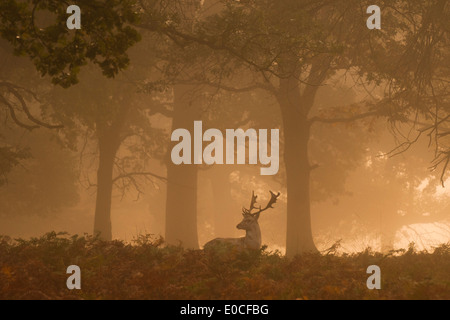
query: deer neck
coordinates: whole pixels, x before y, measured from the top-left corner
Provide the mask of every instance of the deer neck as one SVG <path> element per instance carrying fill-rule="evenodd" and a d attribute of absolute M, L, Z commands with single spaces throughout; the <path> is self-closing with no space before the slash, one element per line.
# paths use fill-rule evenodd
<path fill-rule="evenodd" d="M 260 249 L 261 245 L 261 233 L 260 228 L 258 224 L 253 225 L 250 229 L 246 231 L 246 235 L 244 241 L 247 248 L 254 249 Z"/>

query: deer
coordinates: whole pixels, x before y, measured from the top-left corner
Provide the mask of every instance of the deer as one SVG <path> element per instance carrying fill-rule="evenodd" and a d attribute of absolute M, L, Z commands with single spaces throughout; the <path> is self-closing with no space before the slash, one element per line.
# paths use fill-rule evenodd
<path fill-rule="evenodd" d="M 258 209 L 255 205 L 257 201 L 257 194 L 256 196 L 253 190 L 249 210 L 244 207 L 242 209 L 243 220 L 235 228 L 246 231 L 245 237 L 237 238 L 216 238 L 208 242 L 204 245 L 204 249 L 208 249 L 220 245 L 229 245 L 244 249 L 259 250 L 261 247 L 261 232 L 258 221 L 261 213 L 273 207 L 281 193 L 275 194 L 270 190 L 271 198 L 267 204 L 263 209 L 260 205 Z"/>

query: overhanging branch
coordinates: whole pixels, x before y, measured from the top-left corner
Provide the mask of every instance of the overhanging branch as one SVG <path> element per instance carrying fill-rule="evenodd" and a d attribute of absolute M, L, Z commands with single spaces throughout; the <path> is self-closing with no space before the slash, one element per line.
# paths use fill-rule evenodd
<path fill-rule="evenodd" d="M 31 113 L 25 100 L 18 90 L 23 90 L 33 95 L 33 97 L 37 100 L 36 96 L 28 90 L 26 89 L 5 81 L 1 81 L 0 86 L 5 88 L 19 101 L 21 109 L 25 114 L 28 120 L 29 120 L 33 123 L 32 125 L 26 124 L 19 120 L 11 103 L 8 102 L 6 98 L 0 95 L 0 102 L 7 106 L 10 112 L 10 115 L 13 121 L 18 125 L 26 129 L 31 130 L 41 127 L 44 127 L 50 129 L 58 129 L 63 128 L 63 125 L 54 125 L 46 123 L 34 117 Z"/>
<path fill-rule="evenodd" d="M 113 179 L 112 182 L 114 183 L 121 179 L 132 178 L 138 176 L 150 176 L 159 179 L 163 181 L 167 181 L 168 179 L 165 177 L 149 172 L 129 172 L 131 173 L 127 173 L 121 174 Z"/>
<path fill-rule="evenodd" d="M 367 112 L 348 117 L 327 118 L 320 117 L 316 116 L 309 119 L 309 123 L 311 124 L 316 123 L 326 123 L 330 124 L 337 123 L 345 123 L 354 121 L 362 119 L 379 115 L 379 112 L 375 111 L 369 111 L 371 112 Z"/>
<path fill-rule="evenodd" d="M 235 93 L 243 93 L 248 92 L 259 89 L 264 90 L 271 91 L 271 88 L 269 86 L 262 84 L 257 84 L 251 85 L 244 87 L 234 87 L 225 85 L 221 83 L 217 83 L 206 81 L 198 81 L 180 80 L 176 82 L 180 84 L 199 85 L 203 85 Z"/>
<path fill-rule="evenodd" d="M 242 53 L 224 44 L 222 39 L 208 39 L 205 37 L 199 37 L 189 34 L 184 33 L 172 27 L 165 25 L 158 25 L 154 23 L 144 24 L 135 25 L 135 27 L 150 31 L 162 33 L 168 37 L 178 46 L 183 48 L 187 45 L 194 43 L 205 46 L 213 50 L 223 51 L 228 53 L 260 72 L 266 72 L 275 76 L 281 79 L 287 79 L 293 76 L 293 74 L 282 74 L 275 72 L 272 68 L 272 64 L 266 65 L 261 65 L 244 56 Z M 295 77 L 300 83 L 311 86 L 315 86 L 315 84 L 307 83 L 309 82 L 296 77 Z"/>

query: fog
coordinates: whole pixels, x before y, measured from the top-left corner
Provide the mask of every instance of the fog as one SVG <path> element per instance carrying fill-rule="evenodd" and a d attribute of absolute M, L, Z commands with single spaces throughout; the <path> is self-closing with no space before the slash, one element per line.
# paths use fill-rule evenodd
<path fill-rule="evenodd" d="M 448 299 L 450 258 L 450 45 L 450 1 L 440 0 L 377 1 L 353 0 L 173 0 L 76 1 L 70 6 L 64 1 L 9 0 L 0 2 L 0 299 L 248 299 L 252 300 L 363 299 Z M 163 313 L 214 315 L 214 309 L 188 304 Z M 244 313 L 269 312 L 270 306 L 247 305 Z"/>
<path fill-rule="evenodd" d="M 320 252 L 339 242 L 339 252 L 358 252 L 370 247 L 374 250 L 386 252 L 393 249 L 407 248 L 413 242 L 418 249 L 432 251 L 438 245 L 450 241 L 450 230 L 448 208 L 450 201 L 447 183 L 440 184 L 441 168 L 430 170 L 433 154 L 426 138 L 420 139 L 409 149 L 394 156 L 389 153 L 397 147 L 403 134 L 411 130 L 410 125 L 399 125 L 394 133 L 390 123 L 383 118 L 369 118 L 347 124 L 317 124 L 312 130 L 309 148 L 311 163 L 316 165 L 311 174 L 311 222 L 314 241 Z M 3 135 L 23 148 L 31 148 L 31 156 L 23 160 L 9 172 L 2 189 L 2 208 L 0 233 L 15 238 L 38 237 L 50 231 L 63 231 L 72 234 L 92 234 L 95 215 L 98 148 L 95 134 L 80 132 L 68 143 L 69 138 L 64 132 L 42 128 L 29 132 L 11 124 L 2 129 Z M 198 244 L 200 248 L 208 241 L 216 237 L 240 237 L 246 234 L 234 226 L 240 222 L 242 207 L 248 206 L 253 189 L 260 197 L 260 202 L 268 201 L 268 190 L 280 191 L 281 195 L 274 209 L 261 214 L 260 222 L 263 243 L 270 249 L 286 253 L 286 174 L 282 154 L 279 172 L 273 176 L 260 176 L 259 165 L 200 165 L 198 169 L 196 205 Z M 165 221 L 168 181 L 150 176 L 127 184 L 115 184 L 112 192 L 111 205 L 112 238 L 131 242 L 140 235 L 150 234 L 165 237 Z M 281 128 L 282 122 L 276 101 L 265 92 L 223 93 L 212 92 L 206 87 L 196 86 L 203 98 L 197 102 L 205 114 L 195 119 L 203 120 L 208 128 L 235 128 L 230 113 L 251 119 L 242 127 Z M 132 159 L 134 146 L 140 153 L 135 140 L 119 148 L 116 158 L 135 163 L 126 165 L 130 168 L 140 161 L 146 162 L 140 169 L 162 177 L 167 177 L 166 161 L 172 120 L 159 112 L 148 117 L 150 127 L 161 131 L 156 144 L 161 149 L 145 155 L 145 159 Z M 367 99 L 367 93 L 339 73 L 318 91 L 311 114 L 320 114 L 337 107 L 345 107 Z M 134 109 L 152 109 L 154 97 L 122 82 L 133 77 L 133 59 L 129 70 L 115 80 L 104 80 L 100 74 L 86 86 L 81 83 L 76 88 L 56 89 L 57 94 L 65 93 L 88 96 L 115 86 L 129 90 L 124 95 L 130 97 Z M 24 58 L 16 58 L 8 53 L 9 47 L 4 43 L 2 55 L 11 63 L 25 66 L 28 73 L 15 81 L 29 81 L 32 67 Z M 145 57 L 140 44 L 131 51 L 133 55 Z M 170 92 L 164 91 L 170 105 Z M 39 104 L 32 106 L 39 115 Z M 42 81 L 36 73 L 36 81 Z"/>
<path fill-rule="evenodd" d="M 98 5 L 83 0 L 68 9 L 63 2 L 48 1 L 37 3 L 26 0 L 0 3 L 0 255 L 19 261 L 22 253 L 8 254 L 28 242 L 34 249 L 61 236 L 77 248 L 78 235 L 94 242 L 83 249 L 123 246 L 124 250 L 151 250 L 137 257 L 160 253 L 177 255 L 179 249 L 186 254 L 173 260 L 199 263 L 216 278 L 215 269 L 229 276 L 263 258 L 270 270 L 272 261 L 281 264 L 266 278 L 281 279 L 284 260 L 312 256 L 311 271 L 324 256 L 345 259 L 366 253 L 376 260 L 378 252 L 387 257 L 407 252 L 426 254 L 448 250 L 450 238 L 450 194 L 449 1 L 393 1 L 376 5 L 363 1 L 219 1 L 215 0 L 139 1 L 130 0 Z M 13 267 L 0 260 L 0 275 L 12 281 Z M 338 284 L 325 290 L 319 298 L 342 293 Z M 61 268 L 76 259 L 64 256 L 52 268 Z M 294 289 L 284 295 L 294 299 L 307 294 Z M 163 297 L 185 297 L 175 290 Z M 272 298 L 270 282 L 262 291 Z M 125 297 L 142 297 L 137 289 Z M 216 298 L 233 295 L 218 292 Z M 158 257 L 164 265 L 172 260 Z M 222 255 L 214 260 L 209 252 Z M 135 273 L 138 278 L 149 270 Z M 220 248 L 230 246 L 224 255 Z M 245 259 L 235 253 L 245 252 Z"/>

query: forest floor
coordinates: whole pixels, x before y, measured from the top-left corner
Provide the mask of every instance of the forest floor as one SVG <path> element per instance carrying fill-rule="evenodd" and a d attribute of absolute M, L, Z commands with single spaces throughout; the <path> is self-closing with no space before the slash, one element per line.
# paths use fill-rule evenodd
<path fill-rule="evenodd" d="M 185 250 L 179 247 L 165 246 L 162 240 L 146 236 L 139 237 L 131 245 L 120 241 L 106 242 L 87 236 L 69 236 L 65 234 L 49 233 L 42 237 L 29 240 L 13 240 L 7 237 L 0 237 L 0 299 L 450 299 L 450 244 L 442 245 L 432 253 L 417 252 L 412 245 L 408 250 L 397 251 L 386 254 L 375 253 L 370 250 L 350 255 L 336 255 L 334 248 L 321 254 L 302 255 L 290 260 L 277 252 L 268 252 L 265 248 L 256 252 L 241 252 L 230 250 Z M 66 284 L 67 277 L 66 270 L 69 265 L 78 265 L 81 269 L 81 290 L 68 290 Z M 381 290 L 368 290 L 366 283 L 369 276 L 366 272 L 369 265 L 378 265 L 381 270 Z"/>

